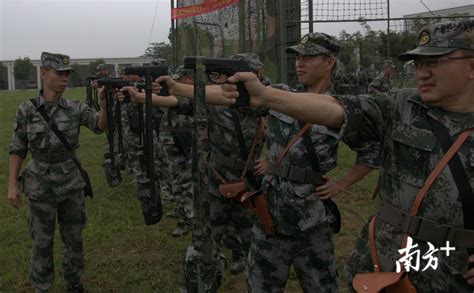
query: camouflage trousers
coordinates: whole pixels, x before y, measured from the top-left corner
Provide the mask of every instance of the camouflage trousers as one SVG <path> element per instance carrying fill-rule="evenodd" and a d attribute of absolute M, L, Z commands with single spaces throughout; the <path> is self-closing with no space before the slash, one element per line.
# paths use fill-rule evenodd
<path fill-rule="evenodd" d="M 40 289 L 46 290 L 50 287 L 54 279 L 54 267 L 53 248 L 56 217 L 59 224 L 61 237 L 64 244 L 64 254 L 63 263 L 64 279 L 70 284 L 75 284 L 79 283 L 84 271 L 84 258 L 82 234 L 86 222 L 85 209 L 85 202 L 83 192 L 73 195 L 62 201 L 57 203 L 29 200 L 29 232 L 32 239 L 32 253 L 29 270 L 29 277 L 34 287 Z"/>
<path fill-rule="evenodd" d="M 422 269 L 426 267 L 429 258 L 420 257 L 419 271 L 412 270 L 408 273 L 410 280 L 415 287 L 418 293 L 423 292 L 429 293 L 433 292 L 438 293 L 453 292 L 470 293 L 474 292 L 474 288 L 468 284 L 461 274 L 452 274 L 449 268 L 449 257 L 442 259 L 440 256 L 445 254 L 434 253 L 433 256 L 439 257 L 439 265 L 436 270 L 431 268 L 422 272 Z M 352 281 L 356 273 L 373 272 L 373 267 L 368 240 L 368 230 L 369 222 L 367 222 L 360 233 L 350 257 L 347 262 L 346 269 L 349 282 L 348 286 L 350 292 L 355 292 L 352 286 Z M 378 244 L 375 246 L 382 248 L 393 247 L 394 243 L 400 243 L 402 234 L 400 233 L 398 239 L 394 239 L 393 234 L 388 233 L 391 229 L 385 226 L 379 230 L 379 225 L 376 225 L 377 237 Z M 386 258 L 378 251 L 379 260 L 383 268 L 384 262 L 393 264 L 394 271 L 396 260 L 402 256 L 400 255 L 393 260 Z M 422 255 L 429 250 L 425 242 L 416 242 Z M 414 265 L 416 260 L 413 259 L 412 264 Z M 453 255 L 450 255 L 451 258 L 457 258 Z M 466 271 L 467 269 L 467 259 L 466 261 Z M 458 247 L 456 250 L 462 249 Z M 402 247 L 396 244 L 398 247 Z"/>
<path fill-rule="evenodd" d="M 154 113 L 154 137 L 153 135 L 154 143 L 155 171 L 157 180 L 160 184 L 160 188 L 161 192 L 167 194 L 171 194 L 171 185 L 170 168 L 170 164 L 164 154 L 163 146 L 163 142 L 161 138 L 160 127 L 160 122 L 162 117 L 162 113 Z"/>
<path fill-rule="evenodd" d="M 246 275 L 248 288 L 248 292 L 283 292 L 287 281 L 291 265 L 293 265 L 297 275 L 300 285 L 304 292 L 337 292 L 337 283 L 336 266 L 332 239 L 333 233 L 332 229 L 328 224 L 309 231 L 300 232 L 299 234 L 290 236 L 277 234 L 266 239 L 260 223 L 256 223 L 253 229 L 254 238 L 250 248 L 246 271 Z"/>
<path fill-rule="evenodd" d="M 169 163 L 169 181 L 171 184 L 171 195 L 176 202 L 178 214 L 183 222 L 192 226 L 192 219 L 194 218 L 193 199 L 193 189 L 191 167 L 191 158 L 186 156 L 180 152 L 174 143 L 170 133 L 168 132 L 164 132 L 160 134 L 160 138 L 163 142 L 162 146 L 164 158 L 163 161 Z"/>
<path fill-rule="evenodd" d="M 212 292 L 217 292 L 222 280 L 225 264 L 225 257 L 219 250 L 217 244 L 212 239 L 207 243 L 203 243 L 202 239 L 198 239 L 196 232 L 193 232 L 193 242 L 188 246 L 183 265 L 184 278 L 182 292 L 193 293 L 199 291 L 199 286 L 202 286 L 203 292 L 209 293 Z M 206 246 L 208 250 L 209 259 L 205 259 L 203 255 L 207 254 L 203 250 Z"/>
<path fill-rule="evenodd" d="M 252 238 L 252 228 L 254 224 L 255 216 L 250 210 L 244 208 L 238 203 L 232 202 L 232 201 L 221 196 L 217 196 L 209 195 L 210 213 L 210 217 L 209 221 L 212 237 L 218 244 L 222 240 L 224 244 L 229 250 L 240 253 L 243 256 L 247 255 Z"/>
<path fill-rule="evenodd" d="M 130 123 L 129 119 L 134 115 L 138 115 L 138 109 L 139 105 L 132 103 L 127 103 L 122 106 L 122 116 L 123 142 L 124 148 L 126 155 L 127 167 L 129 171 L 133 176 L 137 184 L 148 182 L 147 177 L 146 170 L 145 157 L 143 145 L 144 143 L 141 139 L 141 135 L 138 131 L 133 131 L 130 127 Z"/>

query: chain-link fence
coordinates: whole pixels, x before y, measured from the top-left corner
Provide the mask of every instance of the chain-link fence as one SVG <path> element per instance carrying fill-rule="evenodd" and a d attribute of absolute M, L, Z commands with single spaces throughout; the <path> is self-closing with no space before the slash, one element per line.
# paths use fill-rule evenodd
<path fill-rule="evenodd" d="M 474 7 L 465 11 L 457 9 L 454 14 L 447 9 L 440 13 L 421 14 L 403 18 L 393 18 L 390 14 L 390 0 L 304 0 L 298 1 L 282 0 L 278 1 L 262 0 L 242 0 L 235 4 L 212 12 L 193 17 L 176 20 L 174 33 L 176 57 L 174 61 L 179 63 L 185 55 L 200 55 L 218 57 L 225 57 L 240 52 L 256 52 L 264 61 L 267 73 L 274 82 L 284 82 L 294 86 L 298 83 L 294 73 L 294 56 L 285 54 L 284 49 L 298 42 L 303 34 L 315 31 L 329 32 L 337 38 L 341 44 L 336 81 L 343 86 L 338 90 L 356 93 L 366 92 L 369 82 L 382 71 L 384 60 L 393 60 L 397 68 L 392 84 L 397 87 L 411 86 L 407 83 L 411 76 L 407 66 L 395 60 L 398 55 L 416 46 L 416 36 L 420 28 L 431 23 L 469 18 L 473 16 Z M 198 0 L 177 0 L 177 7 L 196 4 L 203 2 Z"/>

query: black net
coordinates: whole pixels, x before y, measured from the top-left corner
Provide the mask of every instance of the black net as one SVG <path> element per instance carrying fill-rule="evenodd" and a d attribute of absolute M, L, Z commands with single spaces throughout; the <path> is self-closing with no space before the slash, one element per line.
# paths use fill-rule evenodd
<path fill-rule="evenodd" d="M 241 52 L 249 52 L 258 54 L 262 59 L 268 68 L 274 66 L 276 58 L 275 47 L 276 38 L 275 1 L 259 0 L 254 1 L 245 1 L 200 15 L 176 20 L 176 28 L 175 32 L 176 42 L 176 62 L 181 63 L 184 56 L 197 55 L 211 57 L 226 57 Z M 200 4 L 203 0 L 177 0 L 177 7 Z"/>

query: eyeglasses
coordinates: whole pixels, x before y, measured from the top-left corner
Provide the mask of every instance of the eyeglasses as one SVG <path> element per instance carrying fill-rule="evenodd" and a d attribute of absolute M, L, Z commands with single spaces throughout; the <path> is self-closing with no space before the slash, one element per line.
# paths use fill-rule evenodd
<path fill-rule="evenodd" d="M 431 69 L 435 68 L 441 64 L 450 61 L 457 60 L 470 59 L 474 58 L 474 56 L 465 56 L 461 57 L 445 57 L 437 58 L 421 59 L 413 60 L 409 65 L 413 67 L 415 70 L 419 70 L 420 68 L 425 67 L 429 69 Z"/>

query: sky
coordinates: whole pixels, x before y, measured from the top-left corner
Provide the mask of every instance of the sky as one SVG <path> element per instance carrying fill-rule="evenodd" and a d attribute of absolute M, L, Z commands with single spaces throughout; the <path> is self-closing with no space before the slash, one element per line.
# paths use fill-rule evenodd
<path fill-rule="evenodd" d="M 72 59 L 83 58 L 137 57 L 143 55 L 150 42 L 168 42 L 168 35 L 170 27 L 170 0 L 9 0 L 0 0 L 0 60 L 13 60 L 19 57 L 28 57 L 32 59 L 38 59 L 42 51 L 57 52 L 70 55 Z M 400 17 L 406 14 L 427 11 L 419 0 L 390 0 L 391 17 Z M 474 0 L 424 0 L 423 2 L 432 10 L 474 4 Z M 332 34 L 338 34 L 337 30 L 341 30 L 336 25 L 317 27 Z M 375 29 L 384 24 L 368 23 Z M 359 24 L 353 24 L 349 27 L 361 30 Z M 350 32 L 347 23 L 345 29 Z M 156 17 L 153 21 L 156 10 Z"/>

